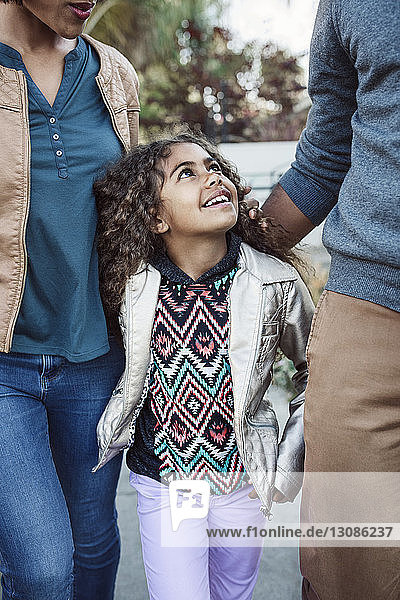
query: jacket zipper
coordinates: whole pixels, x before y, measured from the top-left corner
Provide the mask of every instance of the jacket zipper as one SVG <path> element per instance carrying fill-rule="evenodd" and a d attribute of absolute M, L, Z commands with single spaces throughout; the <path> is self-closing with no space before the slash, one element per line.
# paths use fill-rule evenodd
<path fill-rule="evenodd" d="M 16 323 L 19 313 L 21 307 L 27 272 L 27 260 L 26 237 L 26 233 L 30 203 L 30 167 L 27 171 L 26 198 L 26 208 L 24 216 L 22 232 L 23 264 L 23 274 L 22 283 L 19 294 L 16 310 L 9 328 L 5 343 L 5 351 L 9 353 L 11 346 Z M 31 144 L 30 139 L 29 128 L 28 97 L 27 86 L 25 76 L 23 73 L 18 71 L 18 76 L 23 92 L 23 112 L 25 124 L 26 137 L 25 142 L 25 159 L 29 165 L 30 162 Z"/>
<path fill-rule="evenodd" d="M 262 328 L 261 325 L 261 319 L 258 319 L 257 342 L 253 353 L 252 366 L 250 374 L 248 378 L 247 385 L 243 397 L 246 398 L 248 394 L 249 387 L 251 382 L 251 374 L 255 366 L 255 358 L 257 349 L 259 346 L 260 337 Z M 270 509 L 267 505 L 267 503 L 263 497 L 263 493 L 252 480 L 252 484 L 256 492 L 262 503 L 260 510 L 264 515 L 269 518 L 271 514 Z M 244 455 L 245 442 L 242 424 L 242 420 L 240 418 L 239 423 L 239 432 L 240 442 L 243 452 L 239 452 L 241 456 L 244 463 L 245 463 L 243 455 Z M 262 287 L 261 299 L 259 307 L 264 306 L 265 288 L 265 284 Z M 246 464 L 244 464 L 246 471 L 249 471 Z M 246 409 L 243 405 L 243 411 Z M 260 310 L 257 312 L 260 313 Z"/>
<path fill-rule="evenodd" d="M 125 351 L 127 354 L 127 349 L 131 347 L 129 333 L 131 330 L 130 324 L 131 308 L 130 303 L 128 298 L 129 292 L 129 283 L 126 287 L 126 295 L 125 299 L 127 308 L 126 315 L 126 321 L 127 319 L 126 328 L 127 334 Z M 102 466 L 107 454 L 113 437 L 113 433 L 112 432 L 103 450 L 96 466 L 92 470 L 92 472 L 96 472 Z M 130 374 L 129 363 L 126 356 L 126 373 L 123 374 L 124 377 L 123 388 L 124 399 L 127 398 L 127 389 L 129 385 Z M 125 404 L 125 400 L 124 400 L 123 409 L 120 413 L 119 419 L 117 424 L 113 431 L 115 431 L 120 424 L 122 420 L 124 412 Z"/>

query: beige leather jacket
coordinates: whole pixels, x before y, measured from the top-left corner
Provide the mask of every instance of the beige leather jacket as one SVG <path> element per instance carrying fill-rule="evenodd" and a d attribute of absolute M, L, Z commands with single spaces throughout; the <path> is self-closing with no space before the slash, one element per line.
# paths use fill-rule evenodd
<path fill-rule="evenodd" d="M 240 250 L 239 268 L 233 280 L 229 295 L 230 325 L 229 352 L 234 398 L 234 426 L 238 447 L 246 470 L 261 500 L 265 514 L 270 514 L 274 484 L 290 500 L 294 499 L 301 486 L 304 455 L 303 426 L 303 412 L 304 392 L 308 375 L 305 353 L 314 307 L 307 289 L 296 271 L 288 265 L 273 257 L 260 253 L 243 243 Z M 146 266 L 128 281 L 121 310 L 120 320 L 126 353 L 126 368 L 98 424 L 99 462 L 94 472 L 128 445 L 130 431 L 143 405 L 143 389 L 150 360 L 150 343 L 161 277 L 159 272 L 151 266 Z M 274 410 L 266 394 L 272 378 L 273 365 L 278 347 L 293 361 L 296 371 L 293 380 L 299 394 L 290 402 L 290 415 L 278 447 L 278 425 Z"/>
<path fill-rule="evenodd" d="M 23 72 L 6 68 L 0 65 L 0 130 L 1 134 L 0 149 L 0 351 L 9 352 L 12 342 L 14 327 L 21 304 L 25 281 L 27 265 L 25 239 L 26 226 L 28 217 L 30 196 L 30 142 L 26 78 Z M 83 36 L 98 52 L 101 66 L 96 80 L 103 99 L 110 113 L 114 128 L 126 151 L 133 145 L 137 143 L 139 106 L 138 95 L 138 78 L 132 66 L 118 51 L 87 36 Z"/>

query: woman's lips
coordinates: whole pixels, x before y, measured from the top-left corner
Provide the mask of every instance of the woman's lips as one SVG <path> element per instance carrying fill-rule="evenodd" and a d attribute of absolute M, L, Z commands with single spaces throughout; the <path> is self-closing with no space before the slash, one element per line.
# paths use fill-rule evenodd
<path fill-rule="evenodd" d="M 69 7 L 74 14 L 81 20 L 83 20 L 83 21 L 88 19 L 94 6 L 94 4 L 88 3 L 77 3 L 75 4 L 69 4 Z"/>

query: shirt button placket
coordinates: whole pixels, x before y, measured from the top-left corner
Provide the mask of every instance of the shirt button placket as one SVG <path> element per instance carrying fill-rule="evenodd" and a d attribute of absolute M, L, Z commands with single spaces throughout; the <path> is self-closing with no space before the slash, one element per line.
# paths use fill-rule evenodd
<path fill-rule="evenodd" d="M 51 132 L 52 142 L 55 154 L 56 165 L 58 170 L 58 176 L 64 179 L 68 177 L 67 163 L 66 162 L 63 146 L 59 129 L 57 124 L 57 120 L 55 116 L 49 116 L 49 122 L 51 126 Z"/>

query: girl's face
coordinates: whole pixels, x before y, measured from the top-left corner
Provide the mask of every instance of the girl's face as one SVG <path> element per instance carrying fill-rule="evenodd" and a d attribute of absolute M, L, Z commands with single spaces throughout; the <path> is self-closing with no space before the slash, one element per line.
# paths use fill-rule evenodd
<path fill-rule="evenodd" d="M 223 175 L 219 164 L 199 145 L 192 143 L 179 143 L 171 145 L 171 154 L 163 160 L 164 182 L 161 191 L 162 210 L 158 216 L 157 231 L 161 233 L 168 233 L 168 237 L 176 236 L 193 237 L 217 234 L 224 234 L 235 225 L 238 215 L 238 199 L 236 187 L 228 178 Z"/>
<path fill-rule="evenodd" d="M 33 19 L 42 23 L 61 37 L 69 39 L 73 39 L 82 33 L 84 25 L 96 3 L 96 0 L 71 0 L 69 3 L 68 0 L 23 0 L 23 10 Z"/>

